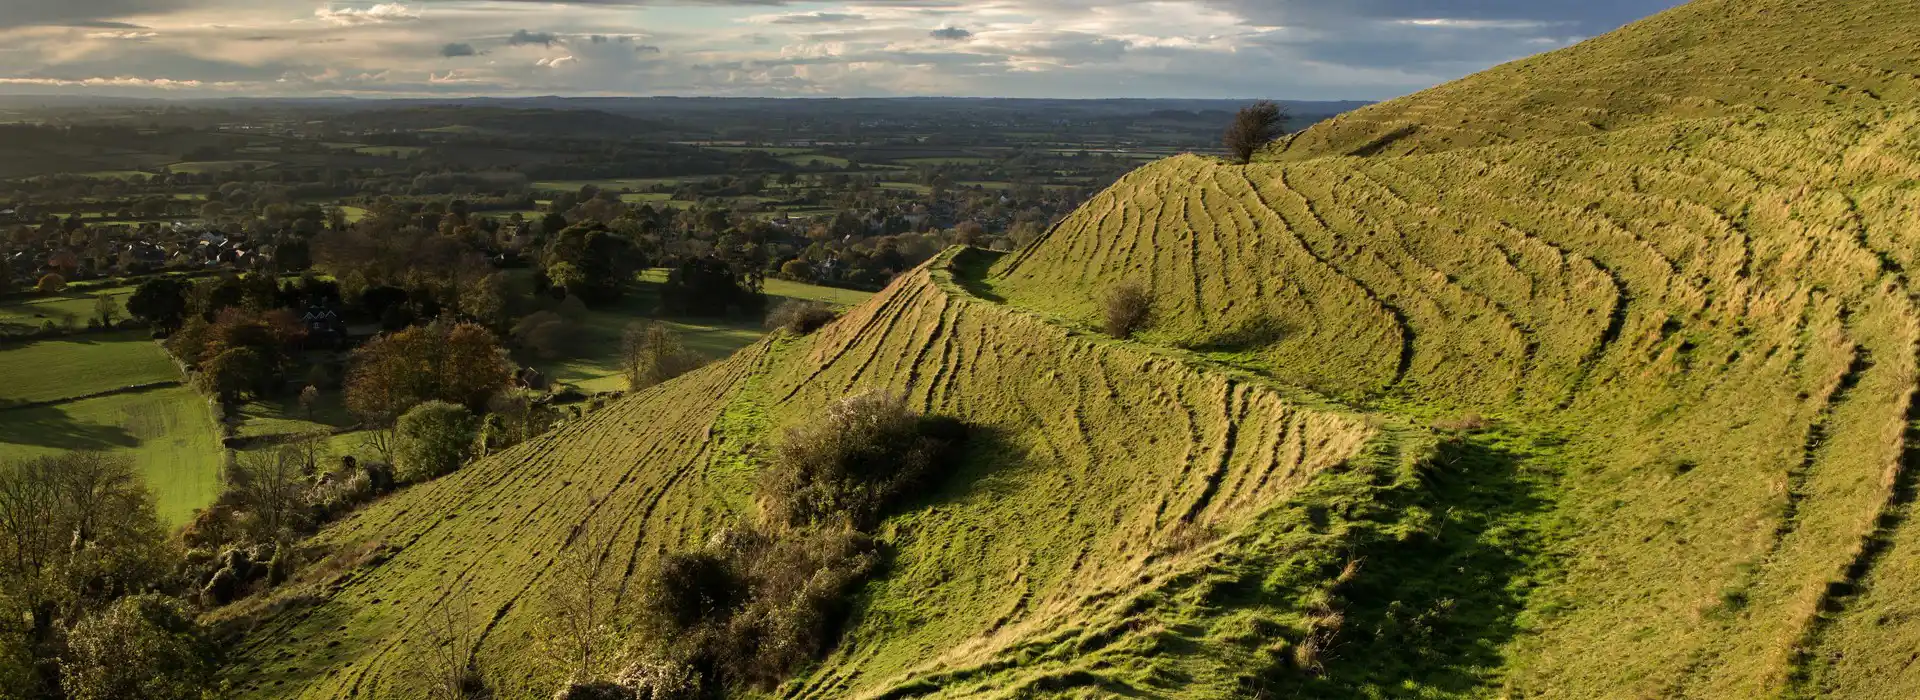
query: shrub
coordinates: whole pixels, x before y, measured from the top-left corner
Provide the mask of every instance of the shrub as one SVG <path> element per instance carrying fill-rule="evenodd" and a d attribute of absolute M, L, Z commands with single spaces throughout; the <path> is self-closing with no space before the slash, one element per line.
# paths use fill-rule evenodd
<path fill-rule="evenodd" d="M 688 689 L 732 687 L 772 688 L 794 669 L 822 656 L 836 638 L 848 609 L 847 595 L 875 571 L 877 558 L 871 539 L 857 531 L 842 528 L 810 530 L 778 536 L 752 529 L 724 532 L 701 551 L 670 556 L 663 560 L 645 589 L 642 619 L 661 643 L 660 656 L 643 662 L 623 674 L 643 698 L 686 698 Z"/>
<path fill-rule="evenodd" d="M 896 396 L 875 392 L 849 398 L 830 408 L 819 423 L 789 429 L 772 466 L 763 473 L 760 493 L 770 521 L 781 525 L 798 526 L 842 520 L 858 528 L 868 527 L 901 497 L 933 476 L 964 432 L 955 422 L 921 417 Z"/>
<path fill-rule="evenodd" d="M 214 648 L 187 610 L 174 600 L 159 595 L 142 595 L 123 598 L 104 611 L 79 623 L 69 635 L 69 654 L 61 662 L 63 687 L 69 700 L 198 700 L 214 683 Z"/>
<path fill-rule="evenodd" d="M 573 350 L 573 340 L 579 335 L 567 317 L 552 311 L 539 311 L 524 318 L 512 328 L 512 335 L 520 345 L 534 352 L 539 358 L 551 360 L 568 355 Z"/>
<path fill-rule="evenodd" d="M 460 405 L 439 401 L 431 401 L 412 408 L 399 419 L 396 430 L 396 476 L 401 482 L 411 483 L 434 478 L 455 470 L 470 457 L 477 437 L 478 424 L 472 413 Z"/>
<path fill-rule="evenodd" d="M 744 597 L 745 587 L 730 562 L 713 552 L 700 551 L 669 555 L 662 559 L 643 591 L 642 616 L 658 628 L 679 632 L 690 631 L 703 624 L 724 620 Z"/>
<path fill-rule="evenodd" d="M 807 335 L 838 318 L 839 314 L 829 306 L 818 302 L 790 300 L 775 308 L 768 316 L 766 324 L 769 329 L 783 329 L 795 335 Z"/>
<path fill-rule="evenodd" d="M 67 283 L 64 277 L 58 274 L 50 273 L 41 277 L 36 284 L 36 290 L 42 293 L 57 293 L 65 290 Z"/>
<path fill-rule="evenodd" d="M 630 390 L 639 391 L 665 382 L 700 367 L 704 362 L 702 357 L 685 347 L 679 337 L 663 324 L 657 323 L 638 323 L 628 326 L 623 337 L 622 354 L 622 365 Z"/>
<path fill-rule="evenodd" d="M 1124 282 L 1108 290 L 1102 299 L 1104 329 L 1107 334 L 1120 339 L 1127 339 L 1150 325 L 1152 320 L 1152 297 L 1145 286 L 1136 282 Z"/>

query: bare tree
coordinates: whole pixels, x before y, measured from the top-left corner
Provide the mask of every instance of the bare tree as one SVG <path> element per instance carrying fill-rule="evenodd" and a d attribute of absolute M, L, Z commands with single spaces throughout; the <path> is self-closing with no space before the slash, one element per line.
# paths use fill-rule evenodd
<path fill-rule="evenodd" d="M 465 582 L 450 583 L 446 595 L 428 612 L 424 623 L 426 640 L 424 666 L 421 670 L 421 681 L 426 685 L 424 695 L 431 700 L 474 700 L 489 697 L 477 658 L 478 626 L 473 615 L 471 594 Z"/>
<path fill-rule="evenodd" d="M 1224 143 L 1230 157 L 1237 163 L 1250 163 L 1254 155 L 1262 148 L 1283 134 L 1288 116 L 1277 103 L 1262 100 L 1241 110 L 1225 134 Z"/>
<path fill-rule="evenodd" d="M 260 451 L 239 453 L 226 475 L 226 488 L 252 516 L 254 541 L 278 543 L 289 541 L 297 530 L 310 488 L 305 474 L 309 458 L 307 450 L 297 445 L 287 445 Z"/>
<path fill-rule="evenodd" d="M 567 673 L 569 683 L 585 683 L 600 680 L 617 671 L 622 664 L 620 639 L 623 618 L 616 604 L 624 570 L 613 561 L 613 545 L 618 535 L 618 520 L 591 519 L 576 527 L 570 543 L 559 553 L 545 601 L 545 614 L 542 619 L 545 635 L 544 646 L 551 662 Z"/>

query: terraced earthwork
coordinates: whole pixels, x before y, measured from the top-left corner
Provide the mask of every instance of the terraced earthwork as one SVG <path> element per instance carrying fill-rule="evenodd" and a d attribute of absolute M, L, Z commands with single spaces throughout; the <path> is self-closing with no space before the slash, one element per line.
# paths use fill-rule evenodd
<path fill-rule="evenodd" d="M 883 388 L 980 429 L 956 473 L 880 531 L 890 564 L 860 594 L 835 650 L 771 694 L 800 697 L 1909 697 L 1920 694 L 1915 506 L 1920 330 L 1911 270 L 1920 269 L 1920 49 L 1911 44 L 1920 16 L 1906 1 L 1701 0 L 1611 35 L 1331 121 L 1277 145 L 1250 167 L 1184 155 L 1132 173 L 1026 249 L 997 260 L 976 251 L 952 251 L 808 338 L 777 336 L 546 437 L 380 503 L 322 536 L 340 552 L 380 552 L 260 621 L 231 680 L 255 697 L 389 697 L 412 693 L 431 611 L 459 601 L 483 666 L 532 695 L 551 694 L 559 673 L 537 662 L 538 601 L 579 532 L 611 523 L 624 581 L 753 513 L 755 475 L 774 435 L 849 394 Z M 1093 334 L 1103 293 L 1128 282 L 1151 290 L 1156 324 L 1128 342 Z"/>

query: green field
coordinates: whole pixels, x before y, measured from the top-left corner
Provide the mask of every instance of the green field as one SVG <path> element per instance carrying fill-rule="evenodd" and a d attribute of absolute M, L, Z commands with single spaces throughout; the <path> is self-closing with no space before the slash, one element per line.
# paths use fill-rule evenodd
<path fill-rule="evenodd" d="M 791 165 L 802 167 L 815 167 L 844 168 L 850 165 L 851 161 L 847 158 L 814 153 L 782 155 L 779 160 Z"/>
<path fill-rule="evenodd" d="M 359 154 L 395 158 L 413 158 L 426 151 L 425 147 L 403 146 L 361 146 L 351 150 Z"/>
<path fill-rule="evenodd" d="M 589 311 L 578 320 L 573 357 L 540 363 L 540 367 L 553 380 L 576 386 L 587 392 L 619 391 L 627 387 L 617 362 L 623 333 L 631 323 L 654 318 L 652 311 L 658 307 L 658 286 L 665 283 L 667 270 L 653 269 L 642 273 L 640 289 L 618 307 Z M 688 348 L 711 360 L 722 359 L 759 340 L 768 333 L 760 319 L 693 319 L 671 318 L 662 321 L 681 336 Z M 789 299 L 816 301 L 844 307 L 858 304 L 871 297 L 872 293 L 770 279 L 766 281 L 764 291 L 769 297 L 769 309 Z"/>
<path fill-rule="evenodd" d="M 660 186 L 677 187 L 686 182 L 699 180 L 703 178 L 614 178 L 597 180 L 544 181 L 533 183 L 532 189 L 538 192 L 576 192 L 585 186 L 592 185 L 603 190 L 622 191 L 628 190 L 637 191 L 648 191 Z"/>
<path fill-rule="evenodd" d="M 904 158 L 894 160 L 895 163 L 913 166 L 981 165 L 987 165 L 996 162 L 994 158 L 975 156 L 953 156 L 951 157 L 926 157 Z"/>
<path fill-rule="evenodd" d="M 11 343 L 0 347 L 0 374 L 8 379 L 0 388 L 0 405 L 44 402 L 89 395 L 120 388 L 180 380 L 178 370 L 160 347 L 148 338 L 144 330 L 109 333 L 92 333 L 26 343 Z"/>
<path fill-rule="evenodd" d="M 50 319 L 58 324 L 67 317 L 75 319 L 78 327 L 84 328 L 94 315 L 98 297 L 105 296 L 113 300 L 119 313 L 116 319 L 126 319 L 125 302 L 135 288 L 126 286 L 92 287 L 71 286 L 65 291 L 54 295 L 21 297 L 0 301 L 0 327 L 20 331 L 34 330 Z"/>
<path fill-rule="evenodd" d="M 256 160 L 231 160 L 225 161 L 182 162 L 166 166 L 169 171 L 181 173 L 200 174 L 206 173 L 248 169 L 258 170 L 272 167 L 278 164 L 272 161 Z"/>
<path fill-rule="evenodd" d="M 778 147 L 737 145 L 739 146 L 722 146 L 706 145 L 701 147 L 710 150 L 732 153 L 739 153 L 756 152 L 781 157 L 796 156 L 812 154 L 816 151 L 812 148 L 800 147 Z"/>

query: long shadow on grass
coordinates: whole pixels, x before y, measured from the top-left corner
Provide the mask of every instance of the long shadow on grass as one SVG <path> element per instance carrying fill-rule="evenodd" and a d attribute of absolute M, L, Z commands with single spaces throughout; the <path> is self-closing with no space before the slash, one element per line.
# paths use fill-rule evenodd
<path fill-rule="evenodd" d="M 1540 490 L 1540 477 L 1524 474 L 1516 456 L 1487 445 L 1462 440 L 1443 445 L 1426 479 L 1428 489 L 1408 495 L 1398 511 L 1423 508 L 1432 513 L 1436 526 L 1402 542 L 1384 538 L 1355 554 L 1363 559 L 1359 576 L 1338 589 L 1339 611 L 1345 618 L 1333 643 L 1322 656 L 1318 677 L 1290 668 L 1279 670 L 1268 680 L 1277 697 L 1423 697 L 1485 694 L 1502 659 L 1500 649 L 1518 633 L 1517 617 L 1546 562 L 1540 516 L 1550 505 Z"/>
<path fill-rule="evenodd" d="M 123 427 L 76 422 L 56 406 L 37 407 L 0 410 L 0 444 L 28 445 L 67 450 L 100 450 L 133 447 L 139 445 L 139 440 Z"/>

